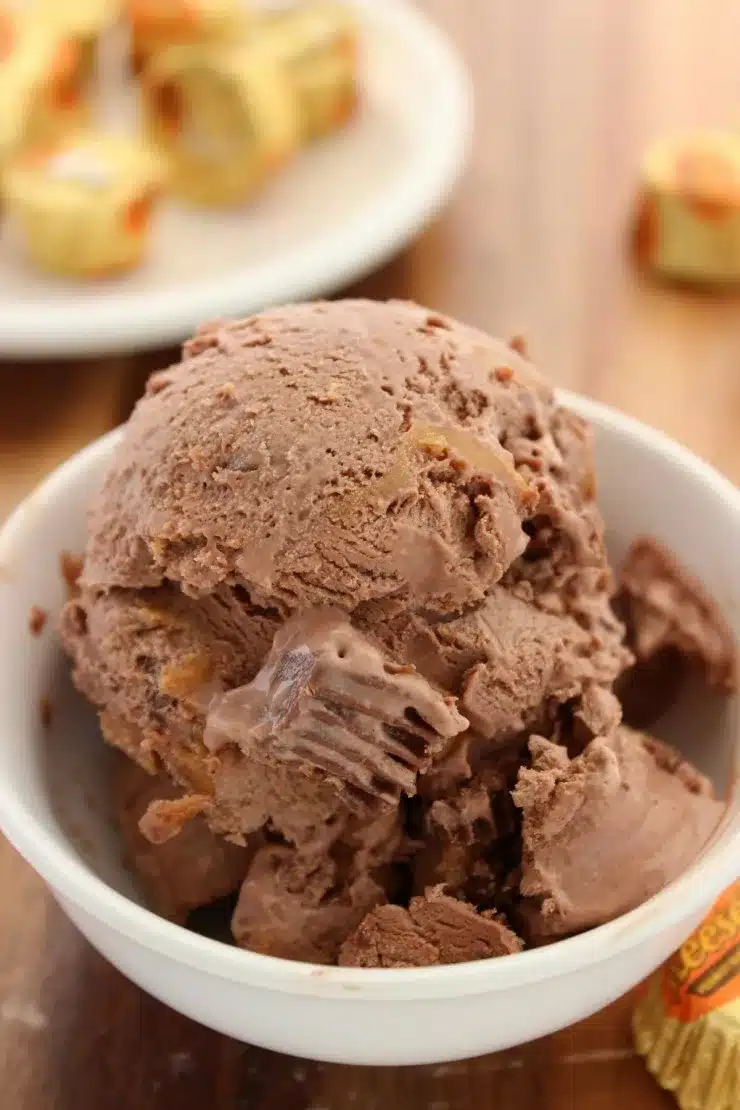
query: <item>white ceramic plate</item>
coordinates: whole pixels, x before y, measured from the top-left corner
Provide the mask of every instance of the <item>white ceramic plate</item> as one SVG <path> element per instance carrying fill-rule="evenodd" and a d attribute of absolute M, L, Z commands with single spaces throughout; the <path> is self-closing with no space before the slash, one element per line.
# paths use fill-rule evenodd
<path fill-rule="evenodd" d="M 355 0 L 363 28 L 363 107 L 355 121 L 342 132 L 309 148 L 251 205 L 223 210 L 195 209 L 170 201 L 158 220 L 148 262 L 128 276 L 93 284 L 47 278 L 30 269 L 10 227 L 0 237 L 0 355 L 20 357 L 88 355 L 137 349 L 179 341 L 205 319 L 254 311 L 268 304 L 325 294 L 375 268 L 416 234 L 445 201 L 465 161 L 472 119 L 472 99 L 467 72 L 446 38 L 405 0 Z"/>

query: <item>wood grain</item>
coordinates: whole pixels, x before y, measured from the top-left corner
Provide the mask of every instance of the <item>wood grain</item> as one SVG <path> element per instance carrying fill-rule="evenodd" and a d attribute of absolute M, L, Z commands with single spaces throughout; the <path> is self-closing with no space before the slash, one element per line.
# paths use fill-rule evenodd
<path fill-rule="evenodd" d="M 740 6 L 733 0 L 426 0 L 426 7 L 450 33 L 472 65 L 477 95 L 476 140 L 471 165 L 452 205 L 414 246 L 355 290 L 374 296 L 413 297 L 503 335 L 525 332 L 536 360 L 561 384 L 596 395 L 662 427 L 740 481 L 740 309 L 734 297 L 709 298 L 657 288 L 634 278 L 623 250 L 637 163 L 647 140 L 662 132 L 691 125 L 737 125 L 740 88 L 736 51 L 740 35 Z M 628 1029 L 630 997 L 574 1028 L 515 1050 L 467 1063 L 431 1068 L 373 1070 L 313 1065 L 236 1044 L 200 1028 L 148 998 L 102 961 L 72 929 L 28 867 L 4 843 L 0 848 L 0 881 L 4 905 L 0 928 L 0 1110 L 334 1110 L 462 1110 L 478 1104 L 516 1110 L 623 1110 L 665 1110 L 673 1104 L 654 1084 L 632 1051 Z M 56 462 L 120 419 L 130 407 L 148 368 L 170 361 L 171 351 L 128 362 L 0 367 L 0 516 Z"/>

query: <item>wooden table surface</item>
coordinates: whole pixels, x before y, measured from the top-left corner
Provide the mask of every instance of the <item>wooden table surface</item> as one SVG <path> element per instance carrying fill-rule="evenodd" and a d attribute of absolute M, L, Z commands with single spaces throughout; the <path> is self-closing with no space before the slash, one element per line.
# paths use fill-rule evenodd
<path fill-rule="evenodd" d="M 409 250 L 360 287 L 368 295 L 412 297 L 503 335 L 525 332 L 535 359 L 558 383 L 595 395 L 663 428 L 740 481 L 740 304 L 732 297 L 712 298 L 659 289 L 634 278 L 625 257 L 625 231 L 637 160 L 648 139 L 666 130 L 696 125 L 736 125 L 740 120 L 740 4 L 731 0 L 428 0 L 425 5 L 450 32 L 471 64 L 477 91 L 477 133 L 470 169 L 449 210 Z M 477 1105 L 519 1110 L 623 1110 L 666 1110 L 673 1102 L 652 1081 L 632 1051 L 628 1028 L 629 997 L 579 1026 L 521 1048 L 465 1064 L 378 1071 L 314 1065 L 237 1044 L 199 1027 L 142 994 L 99 958 L 69 925 L 36 877 L 6 844 L 0 848 L 0 1109 L 5 1110 L 318 1110 L 463 1110 Z M 160 352 L 134 360 L 0 368 L 0 516 L 56 463 L 126 415 L 148 369 L 170 361 L 173 352 Z"/>

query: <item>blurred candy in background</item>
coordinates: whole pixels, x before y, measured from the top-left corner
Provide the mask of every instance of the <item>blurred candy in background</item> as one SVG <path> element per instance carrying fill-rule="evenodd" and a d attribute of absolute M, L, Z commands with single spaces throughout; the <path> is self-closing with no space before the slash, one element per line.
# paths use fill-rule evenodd
<path fill-rule="evenodd" d="M 719 289 L 740 283 L 740 133 L 708 131 L 665 138 L 653 145 L 644 159 L 634 230 L 634 245 L 637 262 L 660 278 Z"/>
<path fill-rule="evenodd" d="M 61 6 L 53 0 L 31 0 L 1 9 L 0 154 L 5 215 L 0 244 L 0 353 L 21 355 L 99 353 L 178 341 L 208 316 L 244 312 L 269 303 L 330 292 L 340 283 L 366 272 L 400 248 L 442 204 L 459 175 L 469 145 L 471 102 L 468 75 L 448 42 L 414 7 L 394 0 L 312 0 L 290 3 L 224 0 L 92 0 Z M 33 324 L 41 313 L 47 325 L 41 334 Z"/>
<path fill-rule="evenodd" d="M 20 215 L 32 262 L 43 270 L 96 277 L 139 263 L 153 201 L 166 181 L 177 194 L 203 204 L 245 202 L 312 139 L 342 127 L 357 104 L 358 31 L 350 8 L 335 0 L 256 11 L 238 0 L 131 0 L 122 7 L 101 0 L 66 9 L 41 0 L 21 10 L 2 11 L 3 67 L 0 80 L 3 126 L 0 142 L 9 212 Z M 116 91 L 123 101 L 135 93 L 126 84 L 141 81 L 142 128 L 112 139 L 95 98 Z M 103 37 L 128 32 L 130 72 L 112 72 L 104 66 Z M 91 79 L 98 54 L 97 81 Z"/>

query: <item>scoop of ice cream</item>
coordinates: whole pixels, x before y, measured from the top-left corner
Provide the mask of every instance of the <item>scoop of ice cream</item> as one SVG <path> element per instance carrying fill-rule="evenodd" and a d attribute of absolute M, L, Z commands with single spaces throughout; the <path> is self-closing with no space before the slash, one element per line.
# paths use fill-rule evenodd
<path fill-rule="evenodd" d="M 590 431 L 580 418 L 557 407 L 551 389 L 516 351 L 417 306 L 351 303 L 291 307 L 204 332 L 188 345 L 189 359 L 152 380 L 149 396 L 140 403 L 92 513 L 82 596 L 64 617 L 64 637 L 76 661 L 78 683 L 95 703 L 150 729 L 201 740 L 206 694 L 251 682 L 282 616 L 299 613 L 318 600 L 351 611 L 351 620 L 400 667 L 414 665 L 421 676 L 464 701 L 461 710 L 488 743 L 505 743 L 523 729 L 549 732 L 564 703 L 573 714 L 596 687 L 605 694 L 629 658 L 621 644 L 623 630 L 608 606 L 609 576 L 595 494 Z M 488 574 L 488 557 L 475 538 L 483 526 L 482 506 L 451 516 L 451 501 L 473 482 L 477 505 L 487 457 L 480 447 L 508 452 L 519 480 L 536 491 L 537 505 L 527 495 L 518 510 L 516 552 L 529 539 L 525 553 Z M 416 528 L 429 507 L 428 536 L 413 535 L 419 573 L 436 575 L 441 565 L 427 545 L 447 545 L 449 557 L 432 592 L 395 570 L 379 577 L 362 569 L 363 560 L 395 559 L 404 548 L 403 529 Z M 269 510 L 278 522 L 271 605 L 265 608 L 264 585 L 236 566 L 263 544 L 262 518 Z M 411 430 L 419 432 L 409 465 L 418 487 L 378 509 L 377 487 L 406 466 Z M 494 480 L 485 518 L 494 530 L 507 531 L 511 505 Z M 321 406 L 310 398 L 330 371 L 342 379 L 341 401 Z M 143 624 L 164 611 L 168 624 L 149 637 Z M 295 562 L 302 543 L 312 548 L 299 571 Z M 249 451 L 257 451 L 258 469 L 243 465 Z M 450 574 L 465 589 L 445 594 Z M 180 537 L 157 540 L 157 524 Z M 364 451 L 371 451 L 374 467 L 359 465 Z M 264 451 L 283 461 L 262 467 Z M 445 428 L 446 446 L 429 428 Z M 464 537 L 452 552 L 458 524 Z M 469 602 L 458 616 L 447 609 Z"/>
<path fill-rule="evenodd" d="M 523 911 L 534 939 L 564 935 L 608 921 L 642 903 L 679 875 L 697 856 L 720 820 L 723 804 L 713 798 L 710 783 L 671 749 L 623 726 L 608 738 L 595 738 L 581 755 L 571 761 L 562 746 L 536 736 L 530 742 L 533 766 L 521 768 L 513 798 L 522 812 L 523 846 L 521 892 L 530 901 Z"/>
<path fill-rule="evenodd" d="M 477 912 L 474 907 L 445 895 L 441 888 L 433 888 L 424 895 L 412 899 L 408 909 L 395 905 L 383 905 L 371 911 L 342 945 L 339 957 L 339 965 L 365 967 L 418 967 L 457 963 L 506 955 L 520 951 L 523 946 L 521 941 L 493 911 Z"/>
<path fill-rule="evenodd" d="M 628 641 L 637 661 L 621 678 L 619 692 L 628 722 L 637 726 L 648 726 L 668 709 L 679 693 L 689 667 L 697 669 L 710 687 L 729 693 L 737 688 L 737 652 L 732 633 L 719 608 L 703 588 L 661 544 L 649 537 L 641 537 L 632 544 L 621 570 L 613 607 L 626 624 Z"/>
<path fill-rule="evenodd" d="M 180 793 L 167 776 L 149 774 L 129 759 L 119 758 L 115 763 L 113 783 L 114 808 L 124 843 L 125 859 L 151 907 L 164 916 L 179 922 L 183 922 L 191 910 L 210 903 L 237 890 L 247 872 L 252 852 L 245 847 L 239 847 L 212 833 L 203 819 L 198 817 L 190 821 L 178 836 L 156 846 L 140 832 L 139 823 L 151 805 L 162 800 L 178 800 Z"/>
<path fill-rule="evenodd" d="M 555 403 L 552 390 L 525 360 L 508 346 L 449 319 L 407 303 L 342 302 L 289 306 L 205 331 L 187 346 L 183 363 L 155 376 L 129 422 L 125 438 L 92 511 L 84 580 L 88 586 L 154 587 L 167 578 L 198 597 L 224 583 L 244 585 L 254 601 L 288 610 L 327 603 L 351 610 L 361 601 L 405 592 L 418 605 L 447 613 L 479 601 L 527 545 L 521 522 L 533 512 L 538 499 L 534 471 L 518 470 L 507 444 L 546 438 Z"/>

